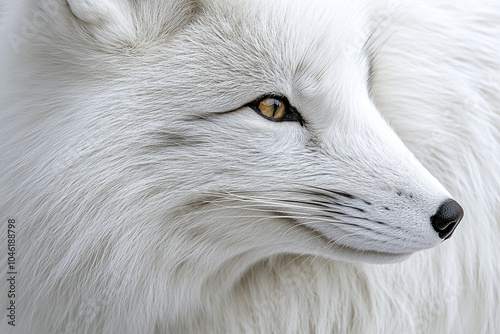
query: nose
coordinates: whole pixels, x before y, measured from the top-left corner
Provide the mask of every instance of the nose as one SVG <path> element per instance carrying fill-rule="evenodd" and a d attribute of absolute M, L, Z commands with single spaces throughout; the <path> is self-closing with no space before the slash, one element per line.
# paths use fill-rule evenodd
<path fill-rule="evenodd" d="M 442 204 L 438 209 L 435 215 L 432 216 L 430 220 L 433 227 L 438 234 L 441 239 L 446 239 L 450 238 L 456 227 L 459 223 L 463 217 L 464 213 L 462 208 L 455 200 L 449 199 Z"/>

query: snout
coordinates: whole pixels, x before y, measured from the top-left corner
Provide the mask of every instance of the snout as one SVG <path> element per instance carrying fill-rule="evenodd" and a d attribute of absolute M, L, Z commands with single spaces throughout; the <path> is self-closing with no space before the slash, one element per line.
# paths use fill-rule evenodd
<path fill-rule="evenodd" d="M 438 209 L 435 215 L 430 218 L 432 225 L 434 229 L 438 234 L 441 239 L 446 239 L 450 238 L 455 229 L 458 225 L 463 217 L 464 212 L 461 206 L 453 199 L 449 199 L 444 202 Z"/>

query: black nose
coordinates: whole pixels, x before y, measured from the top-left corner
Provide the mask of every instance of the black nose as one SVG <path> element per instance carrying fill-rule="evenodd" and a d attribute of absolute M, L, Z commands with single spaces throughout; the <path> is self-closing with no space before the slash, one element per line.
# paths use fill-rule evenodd
<path fill-rule="evenodd" d="M 436 232 L 438 232 L 439 238 L 446 239 L 450 238 L 454 230 L 461 220 L 464 214 L 462 207 L 454 200 L 451 199 L 446 201 L 440 206 L 435 215 L 431 217 L 431 223 Z"/>

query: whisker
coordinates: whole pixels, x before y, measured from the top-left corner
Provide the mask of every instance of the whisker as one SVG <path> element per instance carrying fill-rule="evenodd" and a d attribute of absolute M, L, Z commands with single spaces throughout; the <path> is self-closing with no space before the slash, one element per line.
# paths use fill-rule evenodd
<path fill-rule="evenodd" d="M 379 242 L 381 241 L 387 244 L 398 246 L 394 241 L 408 242 L 408 240 L 398 235 L 389 235 L 376 226 L 390 226 L 386 223 L 361 216 L 350 214 L 341 209 L 355 210 L 362 214 L 366 212 L 365 208 L 355 206 L 344 202 L 348 200 L 358 202 L 364 205 L 372 205 L 372 203 L 353 194 L 316 186 L 308 186 L 306 190 L 282 191 L 283 194 L 290 193 L 299 194 L 308 196 L 308 200 L 270 197 L 268 193 L 264 196 L 258 191 L 234 192 L 230 191 L 204 192 L 209 199 L 202 201 L 215 206 L 200 212 L 190 212 L 186 215 L 204 214 L 222 212 L 226 210 L 246 210 L 255 214 L 250 213 L 246 215 L 230 213 L 217 215 L 221 218 L 234 219 L 287 219 L 294 220 L 294 224 L 315 230 L 314 224 L 330 224 L 335 229 L 343 234 L 339 239 L 331 240 L 332 244 L 338 244 L 341 240 L 351 237 L 361 237 L 367 241 Z M 389 229 L 397 229 L 404 233 L 411 232 L 400 226 L 394 226 Z M 359 224 L 351 220 L 364 221 L 368 224 Z M 369 235 L 377 235 L 376 239 Z M 272 193 L 281 193 L 276 190 Z M 291 226 L 288 231 L 294 228 Z"/>

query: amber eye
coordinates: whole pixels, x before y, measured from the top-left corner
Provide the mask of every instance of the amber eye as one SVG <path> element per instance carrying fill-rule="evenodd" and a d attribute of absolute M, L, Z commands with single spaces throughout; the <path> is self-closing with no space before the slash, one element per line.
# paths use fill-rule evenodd
<path fill-rule="evenodd" d="M 258 106 L 259 111 L 265 116 L 272 119 L 279 120 L 285 116 L 286 112 L 286 107 L 283 101 L 272 97 L 268 97 L 261 100 Z"/>
<path fill-rule="evenodd" d="M 289 101 L 285 96 L 277 94 L 268 94 L 257 99 L 251 102 L 246 105 L 254 110 L 259 114 L 265 118 L 269 120 L 277 122 L 294 121 L 300 123 L 300 125 L 306 124 L 297 110 L 297 109 L 290 105 Z"/>

